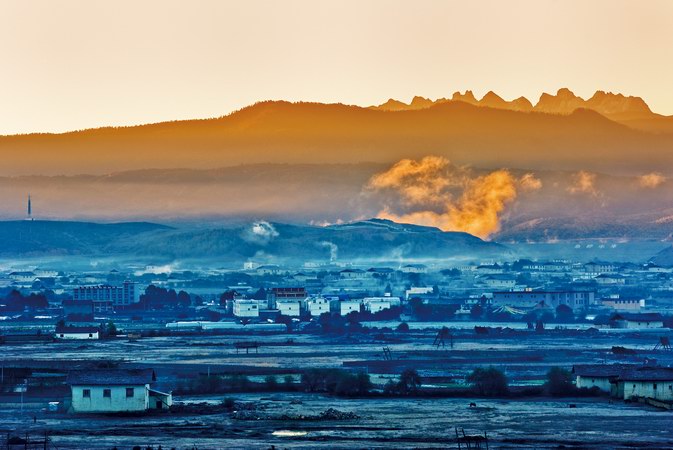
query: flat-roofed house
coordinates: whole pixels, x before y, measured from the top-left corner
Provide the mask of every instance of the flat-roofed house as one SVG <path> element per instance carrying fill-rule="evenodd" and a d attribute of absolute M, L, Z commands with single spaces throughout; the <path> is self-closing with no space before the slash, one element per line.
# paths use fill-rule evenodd
<path fill-rule="evenodd" d="M 331 310 L 330 305 L 330 300 L 326 298 L 322 297 L 312 297 L 307 300 L 307 305 L 310 315 L 314 317 L 317 317 L 325 313 L 330 313 Z"/>
<path fill-rule="evenodd" d="M 283 299 L 276 301 L 276 306 L 280 313 L 285 316 L 294 317 L 299 317 L 301 314 L 301 301 L 296 299 Z"/>
<path fill-rule="evenodd" d="M 166 409 L 172 405 L 172 395 L 154 390 L 149 386 L 156 381 L 156 375 L 153 369 L 107 369 L 103 370 L 84 370 L 70 372 L 67 378 L 67 383 L 71 389 L 71 411 L 77 413 L 106 413 L 129 412 L 142 412 L 154 409 Z"/>
<path fill-rule="evenodd" d="M 233 305 L 233 312 L 234 316 L 239 317 L 244 317 L 248 318 L 255 317 L 259 317 L 260 305 L 260 301 L 251 299 L 235 299 Z"/>
<path fill-rule="evenodd" d="M 340 309 L 340 315 L 345 316 L 352 312 L 360 312 L 361 306 L 361 302 L 358 300 L 344 300 L 339 303 Z"/>

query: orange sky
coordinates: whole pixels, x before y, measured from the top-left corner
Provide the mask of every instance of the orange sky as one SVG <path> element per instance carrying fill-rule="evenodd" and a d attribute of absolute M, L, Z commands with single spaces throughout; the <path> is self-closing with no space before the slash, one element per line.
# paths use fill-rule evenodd
<path fill-rule="evenodd" d="M 598 88 L 642 96 L 656 112 L 673 115 L 673 57 L 673 1 L 579 0 L 549 1 L 396 1 L 392 0 L 290 1 L 177 1 L 3 0 L 0 4 L 0 134 L 66 130 L 177 119 L 218 116 L 262 99 L 303 100 L 371 105 L 393 97 L 408 101 L 414 95 L 443 98 L 456 90 L 473 89 L 478 97 L 491 88 L 508 100 L 523 94 L 535 102 L 541 93 L 566 86 L 587 98 Z"/>

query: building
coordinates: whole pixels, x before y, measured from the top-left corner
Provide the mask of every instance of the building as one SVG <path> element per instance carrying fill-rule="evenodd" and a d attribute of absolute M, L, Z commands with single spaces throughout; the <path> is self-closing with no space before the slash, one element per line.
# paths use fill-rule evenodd
<path fill-rule="evenodd" d="M 525 291 L 498 291 L 493 293 L 492 305 L 497 306 L 508 306 L 516 308 L 527 309 L 539 306 L 545 306 L 555 308 L 561 305 L 565 305 L 575 310 L 585 309 L 594 304 L 595 300 L 595 292 L 591 291 L 538 291 L 529 290 Z"/>
<path fill-rule="evenodd" d="M 584 271 L 591 276 L 597 276 L 601 274 L 608 273 L 613 273 L 617 271 L 617 266 L 609 263 L 592 262 L 584 265 Z"/>
<path fill-rule="evenodd" d="M 70 372 L 67 378 L 67 382 L 71 390 L 71 411 L 77 413 L 100 413 L 141 412 L 156 409 L 168 409 L 172 404 L 172 395 L 154 390 L 149 386 L 156 381 L 156 373 L 151 369 L 110 369 L 108 370 L 87 370 Z"/>
<path fill-rule="evenodd" d="M 408 264 L 401 267 L 400 271 L 404 273 L 409 273 L 422 274 L 427 273 L 428 269 L 426 265 L 420 264 Z"/>
<path fill-rule="evenodd" d="M 610 318 L 611 328 L 630 329 L 640 329 L 663 328 L 663 317 L 658 313 L 616 313 Z"/>
<path fill-rule="evenodd" d="M 576 379 L 575 383 L 577 388 L 584 388 L 586 389 L 597 388 L 604 392 L 616 395 L 616 387 L 615 382 L 621 373 L 625 370 L 640 366 L 629 364 L 587 364 L 583 365 L 575 365 L 572 369 L 572 373 Z"/>
<path fill-rule="evenodd" d="M 280 275 L 284 273 L 284 271 L 277 265 L 261 265 L 263 266 L 259 266 L 255 269 L 254 269 L 257 275 Z"/>
<path fill-rule="evenodd" d="M 331 312 L 330 303 L 331 303 L 329 299 L 322 297 L 312 297 L 307 300 L 307 307 L 310 315 L 314 317 L 318 317 L 323 314 Z"/>
<path fill-rule="evenodd" d="M 33 283 L 37 277 L 35 273 L 31 271 L 17 271 L 9 273 L 8 277 L 13 281 L 19 283 Z"/>
<path fill-rule="evenodd" d="M 99 330 L 97 327 L 85 326 L 65 326 L 61 327 L 57 327 L 55 333 L 55 338 L 61 340 L 95 340 L 99 339 Z"/>
<path fill-rule="evenodd" d="M 434 289 L 431 287 L 412 287 L 405 291 L 405 297 L 407 301 L 411 299 L 416 297 L 421 298 L 428 295 L 434 295 Z"/>
<path fill-rule="evenodd" d="M 376 313 L 388 309 L 392 308 L 392 297 L 368 297 L 363 299 L 363 303 L 365 307 L 365 309 L 371 313 Z"/>
<path fill-rule="evenodd" d="M 364 270 L 358 269 L 345 269 L 341 271 L 340 271 L 339 275 L 341 278 L 348 279 L 364 279 L 367 275 L 367 274 Z"/>
<path fill-rule="evenodd" d="M 279 311 L 281 315 L 293 317 L 299 317 L 301 314 L 301 300 L 286 299 L 276 300 L 276 306 Z"/>
<path fill-rule="evenodd" d="M 259 311 L 260 309 L 258 300 L 242 299 L 237 299 L 233 301 L 233 312 L 234 316 L 242 318 L 254 318 L 259 317 Z"/>
<path fill-rule="evenodd" d="M 516 285 L 516 280 L 514 277 L 507 274 L 492 274 L 494 275 L 489 275 L 483 278 L 482 281 L 486 287 L 493 289 L 513 289 Z"/>
<path fill-rule="evenodd" d="M 598 303 L 604 307 L 613 309 L 619 311 L 638 312 L 645 307 L 645 300 L 641 298 L 622 298 L 617 295 L 606 298 L 602 298 Z"/>
<path fill-rule="evenodd" d="M 615 392 L 615 396 L 627 400 L 642 398 L 652 399 L 669 402 L 673 401 L 673 368 L 657 367 L 646 367 L 648 366 L 623 371 L 614 382 L 616 386 Z"/>
<path fill-rule="evenodd" d="M 606 273 L 603 273 L 593 278 L 597 284 L 602 286 L 609 285 L 624 285 L 626 282 L 626 278 L 622 275 Z"/>
<path fill-rule="evenodd" d="M 361 302 L 358 300 L 342 300 L 339 304 L 339 310 L 341 316 L 345 316 L 352 312 L 360 312 L 361 306 Z"/>
<path fill-rule="evenodd" d="M 110 312 L 117 308 L 122 309 L 139 301 L 139 291 L 136 287 L 136 283 L 129 281 L 125 281 L 122 286 L 101 285 L 93 286 L 84 286 L 76 287 L 73 291 L 73 298 L 75 301 L 88 300 L 93 302 L 94 312 Z"/>

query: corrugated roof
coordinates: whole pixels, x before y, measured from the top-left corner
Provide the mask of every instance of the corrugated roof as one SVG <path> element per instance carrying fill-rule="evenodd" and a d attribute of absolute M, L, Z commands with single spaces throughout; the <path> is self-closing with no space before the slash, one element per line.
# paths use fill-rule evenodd
<path fill-rule="evenodd" d="M 574 365 L 572 371 L 576 375 L 584 377 L 616 377 L 625 371 L 632 370 L 642 367 L 642 366 L 634 364 L 586 364 L 584 365 Z"/>
<path fill-rule="evenodd" d="M 148 369 L 102 369 L 75 371 L 69 373 L 67 379 L 67 383 L 71 385 L 85 385 L 100 386 L 123 385 L 142 385 L 149 384 L 157 380 L 154 370 L 150 368 Z"/>
<path fill-rule="evenodd" d="M 619 380 L 624 381 L 673 381 L 673 369 L 669 368 L 655 367 L 643 367 L 638 369 L 628 370 L 620 374 Z"/>

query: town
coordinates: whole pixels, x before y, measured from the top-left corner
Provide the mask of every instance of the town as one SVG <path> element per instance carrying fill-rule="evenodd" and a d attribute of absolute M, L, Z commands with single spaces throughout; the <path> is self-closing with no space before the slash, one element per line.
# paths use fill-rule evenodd
<path fill-rule="evenodd" d="M 310 261 L 296 267 L 245 262 L 238 267 L 213 269 L 134 265 L 83 270 L 53 266 L 6 265 L 0 275 L 0 345 L 3 351 L 0 414 L 8 442 L 48 442 L 75 445 L 96 427 L 114 430 L 100 436 L 100 447 L 130 446 L 185 447 L 196 431 L 171 425 L 176 417 L 195 420 L 233 448 L 252 437 L 216 431 L 212 421 L 255 422 L 256 444 L 319 443 L 319 432 L 335 438 L 351 423 L 371 423 L 371 408 L 409 404 L 412 399 L 444 402 L 453 410 L 447 426 L 411 439 L 414 445 L 445 445 L 462 440 L 457 430 L 487 434 L 490 445 L 516 438 L 497 423 L 514 404 L 536 409 L 542 398 L 555 415 L 587 410 L 603 421 L 612 409 L 624 418 L 673 409 L 673 352 L 670 341 L 673 322 L 673 268 L 647 263 L 522 259 L 451 264 L 438 262 L 351 264 L 332 258 L 328 261 Z M 124 432 L 130 420 L 141 424 L 139 434 Z M 575 416 L 565 417 L 569 434 L 574 433 Z M 455 416 L 464 408 L 471 410 L 471 420 Z M 395 425 L 394 413 L 377 412 Z M 173 437 L 162 435 L 171 426 Z M 534 438 L 521 444 L 536 446 Z"/>

